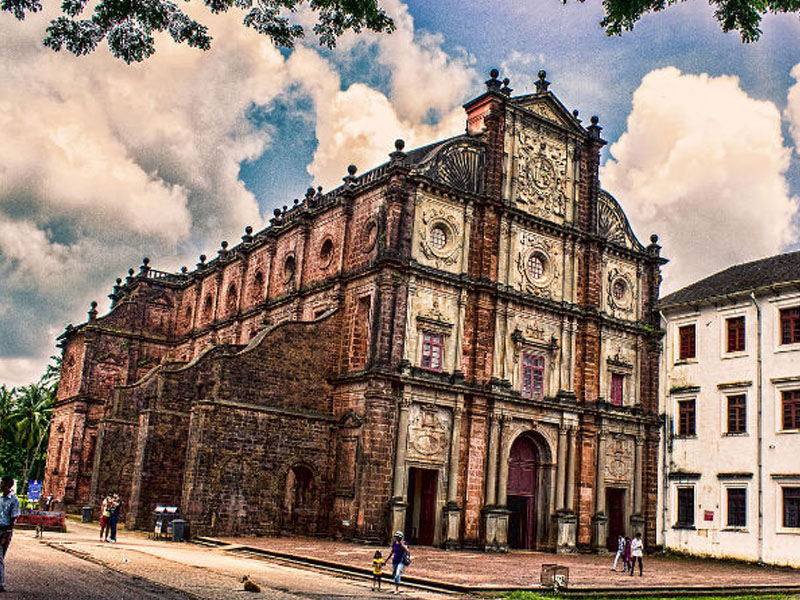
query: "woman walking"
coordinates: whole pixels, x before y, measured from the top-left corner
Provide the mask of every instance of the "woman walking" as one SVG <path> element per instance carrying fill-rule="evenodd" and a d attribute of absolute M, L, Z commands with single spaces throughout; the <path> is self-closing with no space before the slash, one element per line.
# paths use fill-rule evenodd
<path fill-rule="evenodd" d="M 405 541 L 403 532 L 397 531 L 394 536 L 391 551 L 385 562 L 392 560 L 392 572 L 395 585 L 394 593 L 399 593 L 399 586 L 404 568 L 411 562 L 409 547 Z"/>

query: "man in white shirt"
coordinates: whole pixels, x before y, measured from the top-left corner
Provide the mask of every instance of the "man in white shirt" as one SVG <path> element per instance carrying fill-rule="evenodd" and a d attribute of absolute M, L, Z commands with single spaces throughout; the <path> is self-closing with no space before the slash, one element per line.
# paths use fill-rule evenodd
<path fill-rule="evenodd" d="M 4 476 L 0 482 L 0 489 L 3 493 L 0 497 L 0 592 L 5 592 L 5 574 L 4 559 L 12 538 L 14 522 L 20 514 L 20 504 L 18 498 L 11 491 L 14 484 L 14 479 L 9 476 Z"/>
<path fill-rule="evenodd" d="M 643 569 L 642 556 L 643 558 L 643 545 L 642 534 L 637 532 L 634 538 L 631 542 L 631 557 L 632 559 L 630 576 L 634 576 L 634 566 L 638 560 L 640 578 L 642 577 Z"/>

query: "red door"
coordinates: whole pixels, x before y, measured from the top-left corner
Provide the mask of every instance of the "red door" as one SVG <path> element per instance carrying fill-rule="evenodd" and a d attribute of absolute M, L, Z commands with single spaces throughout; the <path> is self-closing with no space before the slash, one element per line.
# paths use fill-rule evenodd
<path fill-rule="evenodd" d="M 509 471 L 507 491 L 509 516 L 509 543 L 512 547 L 530 549 L 535 547 L 536 515 L 535 508 L 538 455 L 532 442 L 525 437 L 519 437 L 512 446 L 509 459 Z"/>
<path fill-rule="evenodd" d="M 607 488 L 606 493 L 609 519 L 608 528 L 607 549 L 616 552 L 618 535 L 625 535 L 625 490 L 618 488 Z"/>

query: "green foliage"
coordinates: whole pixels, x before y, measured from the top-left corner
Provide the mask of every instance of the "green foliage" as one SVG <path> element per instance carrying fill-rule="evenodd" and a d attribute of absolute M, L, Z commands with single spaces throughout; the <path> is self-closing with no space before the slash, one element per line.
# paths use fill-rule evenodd
<path fill-rule="evenodd" d="M 48 366 L 47 371 L 37 383 L 17 388 L 8 389 L 5 385 L 0 386 L 0 433 L 3 437 L 0 441 L 0 473 L 11 475 L 19 481 L 18 490 L 25 490 L 29 479 L 39 479 L 43 477 L 52 411 L 56 396 L 60 366 L 60 358 L 50 357 L 55 362 Z"/>
<path fill-rule="evenodd" d="M 64 48 L 78 56 L 89 54 L 104 40 L 112 54 L 128 63 L 143 61 L 155 52 L 155 33 L 167 32 L 174 42 L 205 50 L 210 48 L 212 38 L 209 34 L 206 26 L 189 17 L 176 2 L 169 0 L 101 0 L 94 5 L 90 16 L 84 14 L 89 0 L 62 0 L 61 7 L 62 15 L 52 20 L 43 43 L 57 52 Z M 302 25 L 293 23 L 290 17 L 302 5 L 306 3 L 318 18 L 313 30 L 322 45 L 333 48 L 338 37 L 350 29 L 358 34 L 362 29 L 390 33 L 395 29 L 393 21 L 378 5 L 376 0 L 202 0 L 212 13 L 228 12 L 232 7 L 245 12 L 243 24 L 268 37 L 278 46 L 292 48 L 296 40 L 305 36 Z M 0 0 L 0 11 L 10 12 L 19 20 L 42 9 L 40 0 Z"/>
<path fill-rule="evenodd" d="M 721 26 L 723 32 L 738 31 L 744 43 L 758 41 L 762 32 L 759 26 L 763 16 L 768 13 L 775 14 L 800 12 L 800 0 L 709 0 L 709 4 L 715 8 L 714 16 Z M 604 0 L 605 17 L 600 24 L 609 36 L 620 35 L 625 31 L 632 30 L 636 22 L 646 13 L 661 11 L 672 5 L 687 0 Z"/>

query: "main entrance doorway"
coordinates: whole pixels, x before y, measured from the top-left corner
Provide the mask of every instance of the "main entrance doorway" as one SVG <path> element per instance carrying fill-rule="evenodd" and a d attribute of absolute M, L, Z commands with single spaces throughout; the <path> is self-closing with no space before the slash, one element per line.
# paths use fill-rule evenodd
<path fill-rule="evenodd" d="M 509 545 L 514 548 L 531 549 L 535 547 L 536 529 L 537 466 L 539 461 L 538 453 L 532 441 L 524 436 L 520 436 L 513 444 L 510 452 L 507 494 L 507 507 L 510 512 L 509 519 Z"/>
<path fill-rule="evenodd" d="M 606 493 L 608 508 L 608 528 L 607 549 L 613 551 L 617 551 L 617 540 L 619 535 L 625 535 L 625 489 L 619 488 L 607 488 Z"/>
<path fill-rule="evenodd" d="M 436 508 L 436 492 L 438 480 L 438 470 L 415 468 L 410 468 L 408 484 L 408 506 L 406 512 L 405 537 L 411 544 L 420 545 L 432 545 L 434 541 Z"/>

